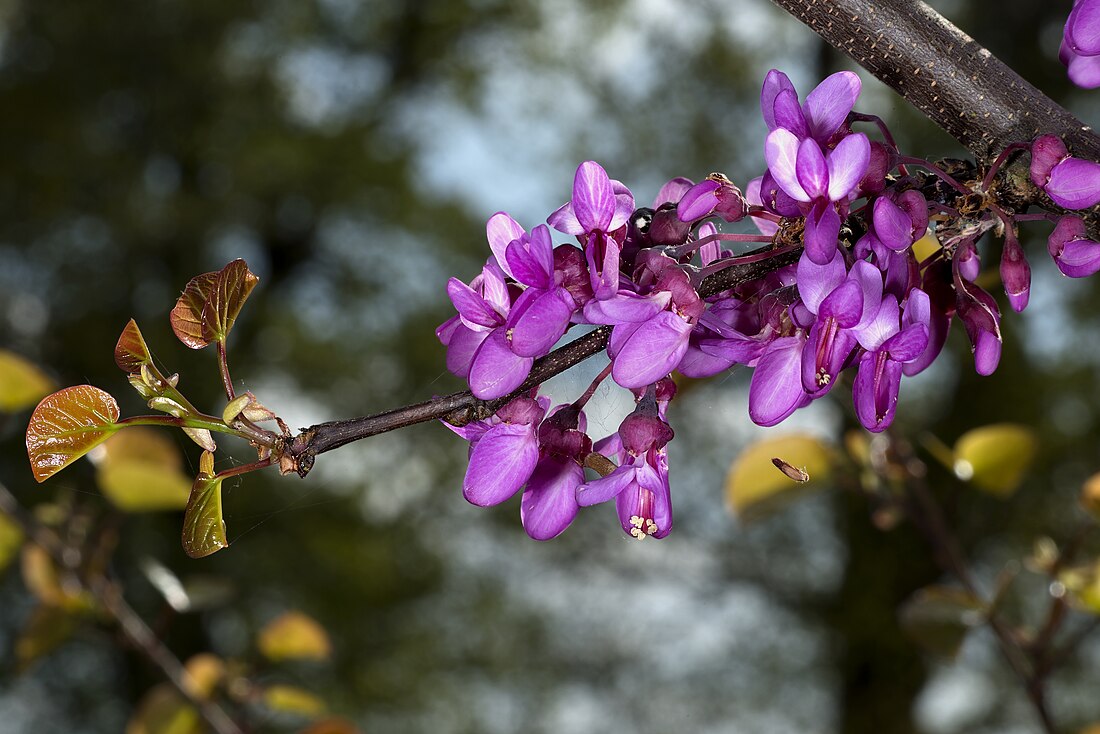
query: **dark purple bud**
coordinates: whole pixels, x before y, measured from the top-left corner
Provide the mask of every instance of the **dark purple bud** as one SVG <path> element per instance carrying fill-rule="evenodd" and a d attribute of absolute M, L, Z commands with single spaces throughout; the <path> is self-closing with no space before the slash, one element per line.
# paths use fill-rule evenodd
<path fill-rule="evenodd" d="M 1052 169 L 1070 154 L 1061 139 L 1053 135 L 1044 135 L 1035 139 L 1032 145 L 1031 152 L 1032 159 L 1030 169 L 1031 181 L 1040 188 L 1044 187 L 1049 180 Z"/>
<path fill-rule="evenodd" d="M 1065 216 L 1060 219 L 1048 240 L 1048 250 L 1061 272 L 1068 277 L 1085 277 L 1100 271 L 1100 243 L 1090 240 L 1084 221 L 1077 216 Z"/>
<path fill-rule="evenodd" d="M 958 245 L 954 258 L 954 264 L 956 269 L 961 277 L 968 281 L 972 281 L 976 280 L 980 273 L 981 267 L 981 261 L 975 244 L 973 240 L 966 240 Z"/>
<path fill-rule="evenodd" d="M 1000 267 L 1000 274 L 1010 306 L 1017 312 L 1022 312 L 1028 303 L 1031 279 L 1030 267 L 1023 250 L 1016 237 L 1006 238 L 1002 252 Z"/>
<path fill-rule="evenodd" d="M 927 229 L 929 220 L 927 200 L 921 192 L 911 188 L 898 196 L 896 202 L 899 207 L 908 214 L 911 219 L 914 238 L 918 239 L 923 236 Z"/>
<path fill-rule="evenodd" d="M 554 271 L 561 276 L 561 284 L 569 293 L 578 307 L 582 306 L 592 300 L 593 292 L 584 254 L 578 249 L 571 245 L 561 245 L 554 249 Z"/>
<path fill-rule="evenodd" d="M 541 421 L 546 408 L 530 397 L 520 396 L 511 401 L 497 411 L 496 415 L 505 423 L 525 425 Z"/>
<path fill-rule="evenodd" d="M 576 405 L 568 405 L 560 408 L 544 421 L 539 428 L 538 437 L 540 447 L 544 452 L 565 459 L 573 459 L 582 464 L 584 459 L 592 450 L 592 442 L 589 436 L 579 427 L 583 421 L 583 413 Z"/>
<path fill-rule="evenodd" d="M 870 160 L 865 174 L 858 184 L 858 188 L 865 194 L 874 194 L 883 191 L 886 183 L 885 178 L 887 174 L 894 166 L 896 162 L 896 154 L 879 141 L 871 141 L 870 146 Z"/>
<path fill-rule="evenodd" d="M 642 407 L 647 404 L 644 399 L 636 411 L 624 419 L 618 431 L 627 452 L 636 456 L 640 456 L 652 449 L 658 449 L 663 447 L 674 438 L 674 433 L 670 426 L 655 413 L 650 414 Z"/>
<path fill-rule="evenodd" d="M 670 246 L 682 244 L 686 239 L 691 230 L 691 221 L 684 221 L 678 216 L 676 204 L 669 203 L 663 205 L 654 212 L 647 233 L 650 241 L 653 245 L 664 246 Z"/>

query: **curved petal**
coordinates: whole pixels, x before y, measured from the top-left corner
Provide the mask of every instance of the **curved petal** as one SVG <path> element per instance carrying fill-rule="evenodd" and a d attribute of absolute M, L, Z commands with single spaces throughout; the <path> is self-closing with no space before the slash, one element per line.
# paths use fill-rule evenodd
<path fill-rule="evenodd" d="M 802 387 L 801 372 L 801 355 L 805 339 L 793 336 L 779 338 L 772 342 L 760 359 L 751 379 L 749 391 L 749 414 L 754 423 L 763 426 L 774 426 L 789 416 L 797 409 L 808 403 L 809 399 Z"/>
<path fill-rule="evenodd" d="M 808 94 L 802 108 L 808 124 L 810 135 L 823 143 L 829 139 L 843 124 L 851 111 L 861 91 L 861 81 L 855 73 L 848 71 L 840 71 L 829 76 Z"/>
<path fill-rule="evenodd" d="M 1064 244 L 1059 254 L 1054 257 L 1054 261 L 1061 272 L 1066 276 L 1077 278 L 1091 276 L 1100 270 L 1100 243 L 1087 240 L 1074 240 Z"/>
<path fill-rule="evenodd" d="M 468 377 L 473 359 L 478 349 L 491 332 L 487 330 L 477 331 L 470 329 L 460 322 L 450 335 L 447 343 L 446 364 L 448 370 L 453 374 L 464 379 Z"/>
<path fill-rule="evenodd" d="M 1049 180 L 1044 188 L 1053 201 L 1066 209 L 1086 209 L 1100 202 L 1100 163 L 1069 157 L 1057 164 L 1051 171 Z"/>
<path fill-rule="evenodd" d="M 577 169 L 574 180 L 572 202 L 573 210 L 579 223 L 585 232 L 607 231 L 616 210 L 615 194 L 610 180 L 605 170 L 595 161 L 584 161 Z"/>
<path fill-rule="evenodd" d="M 636 468 L 632 465 L 626 464 L 618 467 L 610 474 L 577 487 L 576 500 L 581 507 L 590 506 L 604 502 L 616 496 L 635 481 Z"/>
<path fill-rule="evenodd" d="M 778 185 L 792 198 L 802 202 L 808 202 L 812 199 L 803 188 L 799 180 L 797 172 L 797 165 L 799 154 L 799 141 L 795 135 L 785 128 L 777 128 L 768 135 L 765 144 L 765 156 L 770 173 Z"/>
<path fill-rule="evenodd" d="M 649 536 L 659 539 L 667 536 L 671 530 L 673 522 L 670 492 L 667 476 L 667 466 L 662 472 L 660 468 L 646 464 L 638 468 L 636 482 L 616 496 L 616 510 L 624 531 L 632 537 L 640 539 Z"/>
<path fill-rule="evenodd" d="M 786 74 L 773 68 L 767 74 L 762 86 L 760 102 L 762 116 L 770 131 L 778 127 L 788 127 L 776 121 L 775 102 L 778 95 L 785 91 L 795 98 L 794 107 L 798 108 L 794 85 Z M 785 110 L 790 103 L 786 103 L 783 106 Z"/>
<path fill-rule="evenodd" d="M 534 425 L 516 425 L 503 423 L 489 429 L 473 447 L 468 468 L 463 485 L 463 496 L 471 503 L 480 506 L 489 506 L 498 504 L 513 496 L 528 479 L 535 468 L 539 453 Z"/>
<path fill-rule="evenodd" d="M 860 345 L 865 349 L 872 351 L 879 349 L 884 342 L 899 332 L 900 328 L 900 310 L 896 299 L 892 296 L 887 296 L 881 302 L 873 317 L 857 331 L 857 338 Z"/>
<path fill-rule="evenodd" d="M 925 350 L 929 343 L 929 330 L 926 324 L 911 324 L 883 343 L 882 349 L 889 353 L 891 359 L 900 363 L 911 361 L 919 357 Z"/>
<path fill-rule="evenodd" d="M 864 133 L 856 133 L 845 136 L 828 156 L 828 198 L 832 201 L 838 201 L 847 197 L 863 177 L 870 162 L 870 144 Z"/>
<path fill-rule="evenodd" d="M 506 259 L 506 248 L 513 241 L 521 238 L 526 232 L 511 216 L 504 212 L 497 212 L 486 223 L 486 233 L 488 242 L 498 264 L 508 277 L 513 277 Z"/>
<path fill-rule="evenodd" d="M 527 307 L 514 322 L 509 318 L 511 348 L 514 353 L 522 357 L 538 357 L 549 353 L 568 328 L 575 304 L 572 298 L 564 288 L 558 287 L 553 290 L 544 292 L 532 299 Z"/>
<path fill-rule="evenodd" d="M 548 540 L 560 534 L 575 518 L 579 509 L 576 497 L 577 489 L 584 481 L 584 470 L 574 460 L 562 461 L 554 457 L 548 457 L 538 462 L 522 496 L 521 503 L 521 522 L 529 537 L 541 541 Z"/>
<path fill-rule="evenodd" d="M 641 324 L 619 349 L 612 366 L 612 376 L 616 383 L 629 389 L 645 387 L 664 377 L 678 366 L 686 351 L 692 326 L 671 311 L 665 311 Z"/>
<path fill-rule="evenodd" d="M 469 375 L 469 383 L 472 393 L 480 399 L 486 400 L 502 397 L 519 387 L 530 372 L 534 360 L 529 357 L 520 357 L 512 351 L 505 335 L 504 329 L 498 328 L 493 330 L 480 346 L 473 358 Z"/>
<path fill-rule="evenodd" d="M 805 254 L 814 262 L 818 264 L 825 264 L 832 260 L 838 252 L 838 240 L 841 223 L 840 216 L 833 205 L 822 202 L 806 215 L 804 235 Z"/>
<path fill-rule="evenodd" d="M 816 315 L 823 299 L 844 281 L 847 272 L 843 253 L 838 250 L 834 252 L 833 256 L 824 263 L 819 264 L 805 253 L 798 261 L 796 273 L 796 281 L 799 294 L 807 308 Z"/>
<path fill-rule="evenodd" d="M 1073 51 L 1083 55 L 1094 56 L 1100 54 L 1100 4 L 1093 0 L 1084 0 L 1076 2 L 1067 19 L 1064 31 L 1064 38 Z"/>
<path fill-rule="evenodd" d="M 638 323 L 647 321 L 666 309 L 671 299 L 671 293 L 667 291 L 659 291 L 643 296 L 627 290 L 620 290 L 613 297 L 600 301 L 594 300 L 586 304 L 584 308 L 585 317 L 591 324 L 609 324 Z"/>
<path fill-rule="evenodd" d="M 586 233 L 585 229 L 578 220 L 571 202 L 567 202 L 548 216 L 547 222 L 550 226 L 559 231 L 566 234 L 578 236 Z"/>
<path fill-rule="evenodd" d="M 796 166 L 796 174 L 800 185 L 811 200 L 823 198 L 829 192 L 830 170 L 820 146 L 813 138 L 806 138 L 801 141 L 798 148 Z M 797 198 L 793 192 L 787 191 L 791 196 Z"/>
<path fill-rule="evenodd" d="M 906 250 L 913 243 L 912 218 L 888 197 L 881 196 L 875 202 L 873 210 L 873 221 L 876 238 L 896 253 Z"/>
<path fill-rule="evenodd" d="M 1071 54 L 1068 60 L 1067 69 L 1067 74 L 1071 81 L 1080 88 L 1093 89 L 1100 87 L 1100 56 L 1086 56 Z"/>
<path fill-rule="evenodd" d="M 758 206 L 762 205 L 761 191 L 762 177 L 756 177 L 749 181 L 745 189 L 745 194 L 746 202 L 752 205 Z M 751 218 L 758 231 L 762 234 L 773 237 L 779 228 L 778 224 L 770 220 L 754 216 Z"/>
<path fill-rule="evenodd" d="M 466 284 L 456 278 L 452 277 L 448 281 L 446 289 L 449 297 L 458 312 L 461 319 L 470 328 L 482 327 L 491 328 L 498 326 L 503 320 L 501 315 L 486 302 L 484 298 Z"/>

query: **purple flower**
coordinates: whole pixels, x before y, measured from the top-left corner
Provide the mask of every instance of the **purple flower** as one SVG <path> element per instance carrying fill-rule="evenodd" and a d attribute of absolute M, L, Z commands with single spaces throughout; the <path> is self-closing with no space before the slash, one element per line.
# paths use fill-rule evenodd
<path fill-rule="evenodd" d="M 557 407 L 543 422 L 538 431 L 539 459 L 527 483 L 521 502 L 521 520 L 526 533 L 535 540 L 548 540 L 562 533 L 576 517 L 579 507 L 576 498 L 577 489 L 584 481 L 583 461 L 592 449 L 592 443 L 586 432 L 586 419 L 583 411 L 573 405 Z"/>
<path fill-rule="evenodd" d="M 1002 339 L 999 325 L 1001 316 L 999 308 L 994 298 L 987 292 L 973 283 L 956 276 L 954 280 L 956 295 L 956 314 L 962 321 L 972 345 L 975 361 L 976 373 L 983 375 L 993 374 L 998 364 L 1001 355 Z"/>
<path fill-rule="evenodd" d="M 859 333 L 859 343 L 867 351 L 861 356 L 853 389 L 853 396 L 857 415 L 864 427 L 873 432 L 880 432 L 889 426 L 894 418 L 904 364 L 918 358 L 927 349 L 929 333 L 927 324 L 930 317 L 930 302 L 926 293 L 914 288 L 909 295 L 904 315 L 899 317 L 900 312 L 897 300 L 891 295 L 884 297 L 875 316 Z"/>
<path fill-rule="evenodd" d="M 612 181 L 602 167 L 594 161 L 586 161 L 579 166 L 575 174 L 572 199 L 549 216 L 548 223 L 561 232 L 577 236 L 582 239 L 590 273 L 592 289 L 596 298 L 601 300 L 612 297 L 619 289 L 619 261 L 622 245 L 619 230 L 623 228 L 634 209 L 634 200 L 629 190 L 618 181 Z"/>
<path fill-rule="evenodd" d="M 1037 138 L 1032 145 L 1032 159 L 1030 174 L 1033 182 L 1045 191 L 1056 204 L 1067 209 L 1086 209 L 1100 202 L 1100 163 L 1072 157 L 1058 138 L 1050 134 Z"/>
<path fill-rule="evenodd" d="M 1076 278 L 1088 276 L 1100 271 L 1100 242 L 1093 241 L 1088 235 L 1085 223 L 1079 216 L 1064 216 L 1058 222 L 1048 241 L 1048 250 L 1060 271 L 1066 276 Z"/>
<path fill-rule="evenodd" d="M 1100 87 L 1100 0 L 1076 0 L 1065 25 L 1063 38 L 1059 51 L 1059 58 L 1068 68 L 1068 75 L 1075 84 L 1084 88 L 1093 88 Z"/>
<path fill-rule="evenodd" d="M 625 419 L 614 436 L 597 443 L 596 451 L 619 458 L 620 465 L 608 475 L 580 486 L 577 491 L 577 501 L 582 506 L 590 506 L 615 498 L 617 511 L 624 532 L 638 540 L 650 536 L 663 539 L 672 529 L 672 515 L 666 445 L 674 436 L 672 429 L 657 414 L 656 401 L 651 390 L 640 403 L 637 410 Z"/>
<path fill-rule="evenodd" d="M 1024 251 L 1014 233 L 1006 231 L 1000 266 L 1000 274 L 1010 306 L 1017 312 L 1022 312 L 1027 305 L 1029 300 L 1031 277 L 1030 267 Z"/>
<path fill-rule="evenodd" d="M 528 480 L 535 469 L 539 456 L 537 430 L 549 404 L 546 398 L 534 399 L 522 396 L 510 402 L 489 419 L 457 427 L 445 423 L 451 430 L 470 442 L 469 464 L 463 484 L 463 495 L 470 503 L 481 506 L 496 505 L 512 497 Z"/>
<path fill-rule="evenodd" d="M 728 222 L 736 222 L 744 217 L 746 209 L 746 201 L 740 190 L 722 174 L 710 174 L 707 178 L 687 191 L 679 201 L 677 208 L 677 217 L 684 222 L 692 222 L 713 215 L 718 215 Z"/>
<path fill-rule="evenodd" d="M 799 331 L 793 335 L 775 338 L 768 345 L 758 361 L 750 382 L 749 395 L 749 414 L 754 423 L 767 427 L 775 425 L 788 417 L 797 409 L 809 404 L 811 399 L 802 386 L 801 369 L 803 348 L 806 343 L 805 332 Z"/>
<path fill-rule="evenodd" d="M 867 137 L 861 133 L 846 135 L 831 152 L 825 154 L 815 139 L 806 137 L 802 140 L 785 128 L 779 127 L 772 131 L 766 140 L 765 153 L 769 171 L 783 191 L 799 203 L 806 212 L 806 220 L 804 240 L 806 251 L 814 262 L 821 264 L 829 263 L 836 251 L 841 219 L 834 203 L 845 202 L 864 174 L 870 161 L 870 147 Z"/>
<path fill-rule="evenodd" d="M 453 277 L 448 281 L 447 292 L 458 312 L 460 324 L 456 325 L 446 322 L 436 332 L 448 347 L 448 363 L 454 362 L 457 369 L 465 367 L 471 391 L 480 399 L 491 399 L 504 396 L 520 386 L 529 373 L 534 359 L 514 354 L 509 339 L 507 321 L 512 308 L 508 288 L 504 281 L 504 273 L 492 259 L 486 265 L 481 276 L 469 286 Z M 460 327 L 476 333 L 470 334 L 460 331 Z M 471 356 L 468 365 L 464 364 L 467 353 Z M 477 346 L 469 350 L 475 341 Z"/>
<path fill-rule="evenodd" d="M 804 103 L 800 107 L 795 89 L 786 74 L 773 69 L 766 75 L 761 94 L 761 109 L 763 117 L 770 131 L 784 127 L 800 139 L 811 138 L 823 146 L 828 144 L 830 140 L 843 126 L 861 91 L 861 82 L 856 74 L 844 70 L 830 75 L 808 94 Z"/>
<path fill-rule="evenodd" d="M 612 376 L 616 383 L 627 388 L 641 388 L 653 383 L 667 375 L 679 365 L 687 350 L 691 333 L 705 306 L 683 270 L 672 258 L 647 250 L 641 269 L 641 280 L 649 273 L 657 278 L 649 298 L 655 298 L 660 294 L 665 294 L 668 307 L 643 320 L 633 320 L 616 323 L 609 341 L 608 352 L 612 360 Z M 639 312 L 649 307 L 637 300 Z"/>

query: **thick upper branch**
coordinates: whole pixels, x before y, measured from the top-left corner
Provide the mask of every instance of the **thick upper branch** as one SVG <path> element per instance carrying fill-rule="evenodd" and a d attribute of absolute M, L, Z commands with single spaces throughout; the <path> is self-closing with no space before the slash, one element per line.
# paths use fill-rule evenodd
<path fill-rule="evenodd" d="M 1028 141 L 1045 132 L 1062 136 L 1073 154 L 1100 161 L 1100 140 L 1091 129 L 1020 76 L 927 5 L 917 0 L 772 0 L 808 26 L 832 46 L 840 50 L 893 89 L 982 160 L 989 160 L 1010 143 Z"/>

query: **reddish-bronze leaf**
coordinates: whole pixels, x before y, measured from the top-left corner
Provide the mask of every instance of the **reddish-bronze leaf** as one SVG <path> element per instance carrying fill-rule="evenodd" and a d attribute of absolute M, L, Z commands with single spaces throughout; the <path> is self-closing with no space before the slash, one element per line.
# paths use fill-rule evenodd
<path fill-rule="evenodd" d="M 93 386 L 81 385 L 64 389 L 44 398 L 32 413 L 26 435 L 26 447 L 36 481 L 41 482 L 104 441 L 120 428 L 116 423 L 120 415 L 117 403 L 111 395 Z"/>
<path fill-rule="evenodd" d="M 197 276 L 189 282 L 171 314 L 171 322 L 173 330 L 181 341 L 190 348 L 199 349 L 217 341 L 225 341 L 245 301 L 259 280 L 249 269 L 243 259 L 237 259 L 225 266 L 222 270 Z"/>
<path fill-rule="evenodd" d="M 218 272 L 200 274 L 190 280 L 178 300 L 170 315 L 171 326 L 177 337 L 187 346 L 193 349 L 201 349 L 208 345 L 211 341 L 203 327 L 202 316 L 204 306 L 215 286 Z"/>
<path fill-rule="evenodd" d="M 213 475 L 213 455 L 209 452 L 204 452 L 200 460 L 200 471 L 194 482 L 185 512 L 182 534 L 182 544 L 185 551 L 190 558 L 202 558 L 228 546 L 225 523 L 222 516 L 221 479 Z"/>
<path fill-rule="evenodd" d="M 140 373 L 142 365 L 152 365 L 152 359 L 151 354 L 135 321 L 131 319 L 122 332 L 116 346 L 114 354 L 116 363 L 124 372 L 131 375 Z"/>

